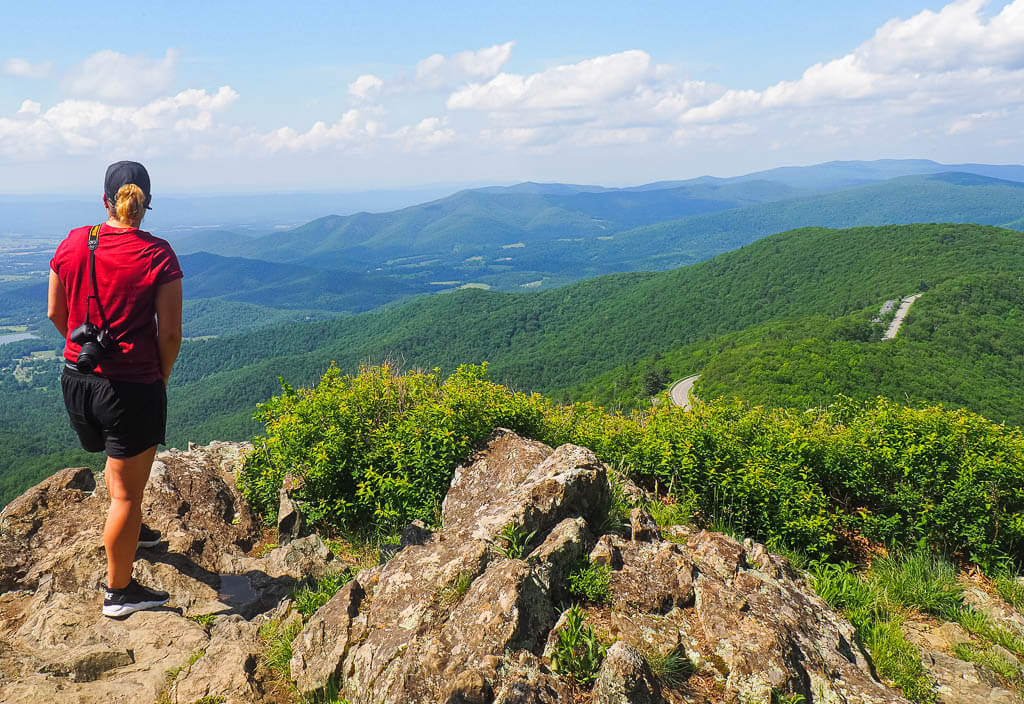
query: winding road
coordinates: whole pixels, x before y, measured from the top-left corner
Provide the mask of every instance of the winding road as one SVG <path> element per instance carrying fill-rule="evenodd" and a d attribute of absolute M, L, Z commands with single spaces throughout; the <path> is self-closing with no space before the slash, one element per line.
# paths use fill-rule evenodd
<path fill-rule="evenodd" d="M 690 410 L 693 401 L 697 399 L 692 395 L 692 387 L 700 375 L 696 374 L 685 378 L 677 382 L 671 387 L 670 396 L 673 404 L 685 410 Z"/>

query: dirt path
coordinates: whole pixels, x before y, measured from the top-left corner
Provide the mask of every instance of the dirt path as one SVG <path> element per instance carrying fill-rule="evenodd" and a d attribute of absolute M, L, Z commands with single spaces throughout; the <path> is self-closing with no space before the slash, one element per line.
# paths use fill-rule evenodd
<path fill-rule="evenodd" d="M 672 386 L 670 392 L 670 396 L 673 404 L 685 410 L 690 410 L 693 401 L 697 399 L 692 395 L 692 387 L 700 375 L 696 374 L 685 378 L 679 381 Z"/>
<path fill-rule="evenodd" d="M 885 340 L 892 339 L 896 336 L 910 307 L 922 294 L 920 293 L 903 298 L 901 304 L 894 317 L 888 329 L 881 339 Z"/>

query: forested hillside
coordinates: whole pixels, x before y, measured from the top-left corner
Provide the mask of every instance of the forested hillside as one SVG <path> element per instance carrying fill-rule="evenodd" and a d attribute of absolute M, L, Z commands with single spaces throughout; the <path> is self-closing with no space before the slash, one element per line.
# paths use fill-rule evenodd
<path fill-rule="evenodd" d="M 1012 274 L 1024 270 L 1023 234 L 1013 231 L 974 225 L 914 225 L 846 230 L 809 229 L 779 234 L 700 265 L 658 274 L 629 274 L 608 276 L 532 296 L 469 290 L 422 299 L 390 310 L 308 325 L 282 327 L 258 336 L 238 336 L 188 344 L 184 349 L 172 393 L 172 419 L 178 437 L 200 441 L 245 431 L 252 406 L 278 390 L 278 375 L 295 384 L 311 384 L 333 359 L 344 369 L 353 369 L 362 361 L 395 358 L 407 366 L 450 369 L 464 362 L 489 360 L 492 378 L 517 388 L 549 392 L 588 380 L 622 364 L 774 320 L 818 314 L 826 319 L 879 307 L 882 301 L 966 275 Z"/>
<path fill-rule="evenodd" d="M 586 382 L 623 365 L 775 321 L 817 316 L 822 323 L 854 313 L 854 319 L 834 323 L 844 331 L 834 343 L 857 341 L 859 312 L 862 321 L 884 301 L 918 291 L 953 291 L 953 285 L 971 286 L 989 279 L 1011 285 L 1024 269 L 1024 235 L 1017 231 L 977 225 L 944 224 L 876 227 L 841 230 L 810 228 L 778 234 L 697 265 L 660 273 L 617 274 L 535 294 L 511 294 L 471 289 L 422 298 L 387 309 L 350 317 L 270 328 L 254 333 L 221 332 L 217 339 L 187 341 L 171 384 L 170 438 L 171 444 L 246 437 L 256 428 L 251 418 L 254 406 L 280 390 L 278 376 L 295 385 L 312 384 L 334 360 L 345 370 L 354 370 L 360 362 L 394 359 L 406 367 L 451 369 L 462 363 L 489 361 L 491 377 L 519 389 L 552 392 Z M 74 446 L 68 437 L 54 379 L 34 378 L 28 385 L 4 375 L 3 443 L 0 453 L 9 463 L 0 470 L 6 491 L 28 485 L 67 459 L 54 456 Z M 978 367 L 972 373 L 973 394 L 924 400 L 987 398 L 1002 404 L 1005 379 Z M 978 326 L 974 339 L 982 346 L 986 337 L 1012 334 L 992 322 Z M 944 338 L 939 332 L 918 340 L 896 340 L 896 344 L 939 345 Z M 811 338 L 816 324 L 790 323 Z M 1014 418 L 1011 412 L 984 409 L 1000 420 Z M 1003 354 L 1003 342 L 989 340 L 994 355 Z M 811 386 L 810 399 L 832 388 Z M 1010 312 L 1015 299 L 1001 293 Z M 928 295 L 917 303 L 927 312 Z M 906 329 L 913 330 L 915 309 Z"/>

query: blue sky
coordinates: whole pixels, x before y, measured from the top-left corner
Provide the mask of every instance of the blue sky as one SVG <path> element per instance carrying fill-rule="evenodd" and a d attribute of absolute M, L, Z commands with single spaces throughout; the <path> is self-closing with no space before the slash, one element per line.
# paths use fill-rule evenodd
<path fill-rule="evenodd" d="M 946 162 L 1024 162 L 1024 0 L 935 2 L 675 2 L 360 3 L 308 2 L 44 3 L 5 3 L 0 54 L 0 193 L 89 191 L 108 160 L 134 157 L 150 165 L 157 191 L 192 193 L 306 190 L 361 190 L 443 182 L 457 184 L 552 180 L 620 185 L 706 174 L 726 176 L 774 166 L 841 159 L 928 158 Z"/>

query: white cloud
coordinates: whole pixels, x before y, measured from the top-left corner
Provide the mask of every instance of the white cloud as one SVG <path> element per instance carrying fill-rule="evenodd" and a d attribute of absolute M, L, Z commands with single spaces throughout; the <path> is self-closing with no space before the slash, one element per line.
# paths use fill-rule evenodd
<path fill-rule="evenodd" d="M 540 128 L 532 127 L 507 127 L 494 129 L 490 128 L 480 131 L 480 139 L 485 143 L 494 144 L 508 148 L 517 148 L 537 143 L 543 140 L 546 131 Z"/>
<path fill-rule="evenodd" d="M 927 10 L 906 20 L 891 20 L 877 30 L 873 37 L 842 58 L 810 66 L 798 80 L 780 82 L 764 90 L 728 90 L 717 100 L 681 112 L 682 123 L 712 123 L 744 118 L 781 109 L 872 101 L 887 110 L 914 110 L 923 112 L 966 100 L 970 106 L 1021 101 L 1021 79 L 1024 68 L 1024 0 L 1009 2 L 996 16 L 986 20 L 982 13 L 984 0 L 958 0 L 935 12 Z"/>
<path fill-rule="evenodd" d="M 214 93 L 193 89 L 183 91 L 174 96 L 157 99 L 139 107 L 128 107 L 88 100 L 65 100 L 43 112 L 40 105 L 26 100 L 19 111 L 20 119 L 0 119 L 0 154 L 13 158 L 29 159 L 71 154 L 84 154 L 128 146 L 175 150 L 182 146 L 190 147 L 199 133 L 209 133 L 215 130 L 214 114 L 222 111 L 238 99 L 238 93 L 225 85 Z"/>
<path fill-rule="evenodd" d="M 992 111 L 971 114 L 955 121 L 946 129 L 946 134 L 951 136 L 972 131 L 982 122 L 1002 119 L 1008 117 L 1008 111 L 1004 110 Z"/>
<path fill-rule="evenodd" d="M 120 104 L 136 104 L 166 93 L 172 89 L 175 77 L 179 54 L 175 49 L 168 49 L 162 59 L 154 59 L 144 56 L 128 56 L 112 50 L 103 50 L 91 55 L 72 70 L 64 81 L 65 90 L 74 97 Z"/>
<path fill-rule="evenodd" d="M 428 117 L 414 125 L 404 126 L 390 135 L 405 151 L 414 151 L 429 150 L 452 142 L 455 138 L 455 131 L 447 127 L 445 118 Z"/>
<path fill-rule="evenodd" d="M 37 64 L 33 64 L 24 58 L 12 57 L 4 61 L 0 66 L 0 73 L 7 76 L 38 79 L 47 77 L 51 72 L 53 66 L 52 62 L 42 62 Z"/>
<path fill-rule="evenodd" d="M 348 85 L 348 91 L 350 96 L 357 101 L 365 101 L 379 93 L 383 85 L 383 80 L 376 76 L 371 74 L 364 74 Z"/>
<path fill-rule="evenodd" d="M 520 108 L 543 109 L 574 109 L 591 106 L 637 91 L 643 82 L 655 76 L 648 53 L 638 50 L 631 51 L 585 60 L 575 64 L 558 66 L 546 71 L 527 76 L 501 73 L 486 83 L 472 83 L 454 92 L 447 101 L 448 108 L 454 110 L 477 110 L 500 111 Z"/>
<path fill-rule="evenodd" d="M 415 68 L 415 80 L 414 87 L 421 89 L 434 90 L 454 87 L 470 79 L 487 80 L 497 75 L 501 68 L 509 59 L 515 42 L 511 41 L 493 46 L 474 51 L 464 51 L 445 56 L 441 54 L 434 54 L 418 62 Z"/>
<path fill-rule="evenodd" d="M 341 148 L 363 145 L 380 134 L 383 125 L 365 110 L 351 109 L 344 113 L 338 121 L 329 125 L 323 121 L 317 121 L 307 132 L 300 132 L 290 127 L 283 127 L 268 133 L 245 136 L 239 142 L 239 147 L 243 149 L 249 146 L 256 146 L 272 153 L 281 152 L 318 151 L 329 148 Z"/>

